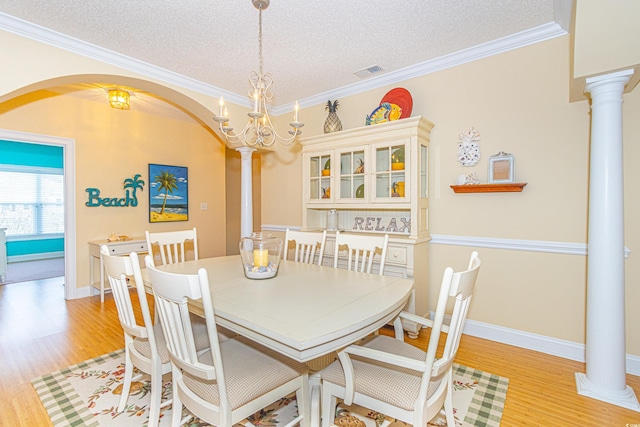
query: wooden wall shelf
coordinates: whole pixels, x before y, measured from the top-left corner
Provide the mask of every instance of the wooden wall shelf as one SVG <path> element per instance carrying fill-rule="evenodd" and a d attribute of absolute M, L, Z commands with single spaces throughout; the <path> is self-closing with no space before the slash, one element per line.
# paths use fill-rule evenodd
<path fill-rule="evenodd" d="M 526 183 L 492 183 L 490 184 L 460 185 L 451 185 L 451 187 L 455 193 L 477 193 L 500 192 L 522 192 L 523 188 L 528 184 Z"/>

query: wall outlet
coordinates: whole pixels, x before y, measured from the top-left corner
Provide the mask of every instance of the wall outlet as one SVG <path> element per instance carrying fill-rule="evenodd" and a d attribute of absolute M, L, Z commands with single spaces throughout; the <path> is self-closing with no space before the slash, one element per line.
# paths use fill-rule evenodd
<path fill-rule="evenodd" d="M 208 203 L 204 202 L 201 202 L 200 204 L 200 208 L 203 212 L 204 211 L 208 210 Z"/>

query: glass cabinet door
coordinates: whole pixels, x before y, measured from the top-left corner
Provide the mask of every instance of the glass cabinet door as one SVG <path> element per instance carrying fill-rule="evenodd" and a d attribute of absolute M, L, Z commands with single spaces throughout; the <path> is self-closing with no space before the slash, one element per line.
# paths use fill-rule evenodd
<path fill-rule="evenodd" d="M 367 190 L 365 183 L 365 174 L 367 166 L 365 163 L 365 149 L 344 151 L 338 153 L 340 164 L 340 188 L 339 199 L 365 199 Z"/>
<path fill-rule="evenodd" d="M 308 196 L 310 200 L 314 200 L 331 199 L 331 157 L 329 153 L 326 154 L 316 155 L 309 157 L 309 192 Z"/>
<path fill-rule="evenodd" d="M 425 145 L 419 145 L 420 155 L 420 170 L 419 179 L 420 183 L 419 198 L 428 198 L 428 147 Z"/>
<path fill-rule="evenodd" d="M 399 144 L 388 146 L 378 146 L 375 150 L 375 199 L 387 199 L 396 198 L 405 202 L 405 186 L 407 174 L 405 163 L 405 144 Z"/>

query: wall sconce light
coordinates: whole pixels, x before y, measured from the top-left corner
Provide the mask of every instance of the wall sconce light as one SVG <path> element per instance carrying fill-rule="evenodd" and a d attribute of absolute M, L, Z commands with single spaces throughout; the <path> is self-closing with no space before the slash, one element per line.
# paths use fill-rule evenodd
<path fill-rule="evenodd" d="M 125 91 L 114 89 L 108 91 L 110 105 L 114 108 L 124 110 L 130 110 L 130 94 Z"/>

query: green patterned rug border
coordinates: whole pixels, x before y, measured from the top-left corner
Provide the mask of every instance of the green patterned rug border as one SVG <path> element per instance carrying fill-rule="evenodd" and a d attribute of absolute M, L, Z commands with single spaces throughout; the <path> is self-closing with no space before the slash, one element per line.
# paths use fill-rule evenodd
<path fill-rule="evenodd" d="M 106 362 L 114 359 L 123 358 L 124 348 L 116 351 L 93 358 L 55 372 L 36 378 L 31 381 L 34 388 L 45 408 L 53 424 L 57 427 L 76 427 L 80 426 L 97 427 L 99 423 L 88 409 L 82 398 L 77 394 L 66 379 L 66 375 L 72 372 L 90 367 L 97 367 Z"/>
<path fill-rule="evenodd" d="M 499 426 L 505 403 L 509 380 L 503 377 L 464 366 L 458 364 L 454 364 L 454 374 L 471 378 L 478 381 L 478 385 L 482 387 L 485 391 L 477 390 L 467 411 L 465 422 L 476 427 L 493 426 Z"/>
<path fill-rule="evenodd" d="M 98 427 L 99 423 L 87 407 L 86 403 L 77 393 L 67 379 L 67 375 L 75 371 L 91 369 L 89 372 L 102 372 L 99 367 L 104 363 L 124 357 L 124 350 L 120 349 L 113 352 L 96 357 L 34 379 L 31 382 L 55 427 L 77 427 L 81 426 Z M 453 368 L 455 375 L 468 378 L 478 383 L 478 387 L 467 410 L 464 423 L 476 427 L 495 427 L 499 426 L 506 398 L 509 379 L 454 363 Z"/>

